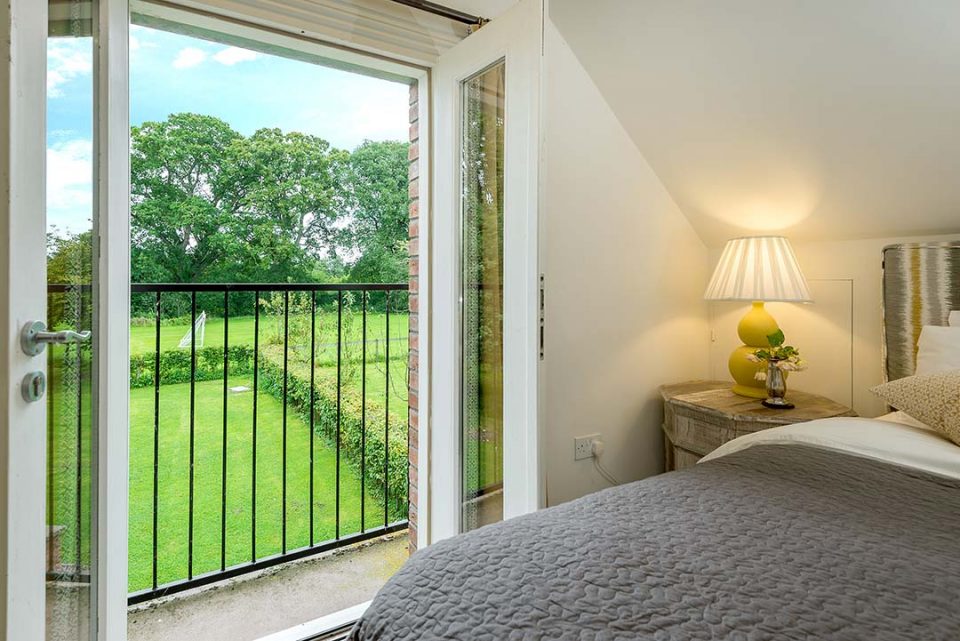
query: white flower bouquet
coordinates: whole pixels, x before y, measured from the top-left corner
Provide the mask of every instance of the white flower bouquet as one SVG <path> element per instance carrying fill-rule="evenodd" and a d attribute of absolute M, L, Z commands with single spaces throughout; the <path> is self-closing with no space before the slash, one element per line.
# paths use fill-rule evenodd
<path fill-rule="evenodd" d="M 785 372 L 801 371 L 807 369 L 807 362 L 801 358 L 799 351 L 791 345 L 785 345 L 785 337 L 782 331 L 778 329 L 775 333 L 771 334 L 767 337 L 771 347 L 760 349 L 746 357 L 751 361 L 761 364 L 772 365 Z M 766 367 L 760 367 L 754 378 L 758 380 L 765 381 L 767 377 Z"/>

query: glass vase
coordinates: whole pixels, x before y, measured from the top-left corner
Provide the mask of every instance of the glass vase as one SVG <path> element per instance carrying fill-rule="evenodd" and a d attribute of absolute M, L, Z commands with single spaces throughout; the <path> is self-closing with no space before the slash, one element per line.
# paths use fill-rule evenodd
<path fill-rule="evenodd" d="M 764 406 L 774 409 L 794 409 L 794 405 L 785 400 L 786 390 L 786 376 L 783 370 L 779 366 L 779 361 L 770 360 L 767 365 L 766 382 L 767 399 L 762 402 Z"/>

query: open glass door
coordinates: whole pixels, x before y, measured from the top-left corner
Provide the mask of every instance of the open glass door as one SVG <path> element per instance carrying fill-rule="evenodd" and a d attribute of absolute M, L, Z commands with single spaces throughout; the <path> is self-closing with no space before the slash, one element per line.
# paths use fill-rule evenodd
<path fill-rule="evenodd" d="M 435 70 L 434 115 L 436 121 L 432 283 L 433 309 L 431 450 L 430 541 L 534 510 L 542 504 L 538 453 L 537 386 L 539 323 L 539 280 L 537 267 L 539 107 L 539 71 L 541 4 L 538 0 L 523 0 L 512 10 L 488 24 L 443 55 Z"/>
<path fill-rule="evenodd" d="M 0 25 L 8 51 L 0 70 L 9 88 L 2 131 L 10 132 L 0 158 L 0 172 L 10 181 L 0 208 L 0 228 L 4 242 L 0 255 L 0 320 L 8 339 L 0 350 L 0 376 L 7 392 L 0 404 L 0 469 L 5 470 L 0 486 L 0 563 L 2 567 L 0 637 L 11 639 L 123 639 L 125 606 L 126 388 L 127 225 L 126 24 L 126 0 L 12 0 L 0 13 Z"/>

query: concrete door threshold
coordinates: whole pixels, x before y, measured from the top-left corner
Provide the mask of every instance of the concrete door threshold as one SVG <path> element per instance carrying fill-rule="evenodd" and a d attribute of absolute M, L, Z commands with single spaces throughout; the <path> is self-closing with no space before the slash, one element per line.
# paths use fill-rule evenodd
<path fill-rule="evenodd" d="M 408 556 L 408 541 L 405 533 L 397 533 L 321 556 L 277 566 L 270 570 L 192 593 L 187 592 L 130 609 L 128 619 L 128 640 L 135 641 L 201 640 L 206 641 L 301 641 L 334 626 L 346 626 L 351 616 L 355 620 L 386 581 L 401 566 Z"/>
<path fill-rule="evenodd" d="M 360 618 L 372 601 L 368 601 L 361 604 L 338 611 L 316 619 L 261 638 L 256 641 L 307 641 L 343 630 L 345 634 L 351 625 Z"/>

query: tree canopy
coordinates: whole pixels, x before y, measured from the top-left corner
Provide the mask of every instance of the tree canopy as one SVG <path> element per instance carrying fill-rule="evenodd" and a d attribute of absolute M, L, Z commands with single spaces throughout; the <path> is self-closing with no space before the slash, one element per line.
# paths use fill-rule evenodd
<path fill-rule="evenodd" d="M 187 113 L 170 115 L 164 122 L 147 122 L 131 130 L 132 266 L 134 282 L 278 282 L 338 280 L 379 282 L 405 280 L 407 260 L 407 143 L 366 141 L 352 152 L 336 149 L 319 137 L 276 129 L 260 129 L 247 138 L 216 117 Z"/>
<path fill-rule="evenodd" d="M 348 202 L 350 223 L 341 232 L 339 246 L 349 248 L 350 255 L 357 257 L 350 270 L 351 280 L 369 282 L 405 282 L 408 274 L 408 257 L 407 244 L 409 221 L 408 175 L 408 144 L 397 142 L 374 142 L 366 141 L 350 155 L 347 171 L 347 180 L 350 196 Z"/>

